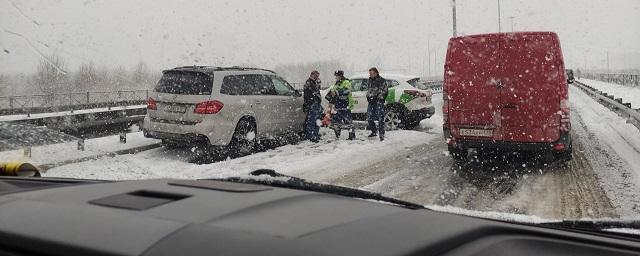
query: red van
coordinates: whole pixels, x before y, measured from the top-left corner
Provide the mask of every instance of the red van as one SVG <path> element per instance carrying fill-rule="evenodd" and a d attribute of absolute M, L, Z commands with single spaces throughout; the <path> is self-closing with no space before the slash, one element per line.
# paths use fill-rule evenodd
<path fill-rule="evenodd" d="M 511 151 L 537 151 L 547 158 L 555 158 L 570 159 L 572 151 L 568 99 L 568 86 L 559 39 L 555 32 L 518 32 L 516 33 L 499 33 L 454 37 L 449 40 L 446 58 L 443 91 L 443 99 L 444 135 L 452 156 L 457 159 L 464 159 L 469 149 L 505 149 Z"/>

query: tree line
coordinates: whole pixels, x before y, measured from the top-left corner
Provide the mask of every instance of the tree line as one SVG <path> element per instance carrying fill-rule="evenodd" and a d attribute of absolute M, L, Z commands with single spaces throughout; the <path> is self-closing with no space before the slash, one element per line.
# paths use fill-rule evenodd
<path fill-rule="evenodd" d="M 20 74 L 16 75 L 0 74 L 0 96 L 41 94 L 45 95 L 61 93 L 99 91 L 109 91 L 143 89 L 150 89 L 157 82 L 160 77 L 161 73 L 150 70 L 144 62 L 140 62 L 132 69 L 126 69 L 122 67 L 113 68 L 109 68 L 105 66 L 98 66 L 92 62 L 86 62 L 79 65 L 76 69 L 71 71 L 67 70 L 65 60 L 57 55 L 53 54 L 41 59 L 36 69 L 36 71 L 30 74 Z"/>

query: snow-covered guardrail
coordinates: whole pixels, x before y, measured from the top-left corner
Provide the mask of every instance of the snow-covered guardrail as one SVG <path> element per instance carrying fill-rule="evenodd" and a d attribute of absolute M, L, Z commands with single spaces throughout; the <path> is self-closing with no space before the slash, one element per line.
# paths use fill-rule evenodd
<path fill-rule="evenodd" d="M 611 109 L 616 112 L 621 116 L 628 119 L 626 120 L 635 126 L 640 130 L 640 109 L 633 109 L 630 103 L 624 103 L 621 98 L 615 98 L 615 96 L 604 93 L 586 84 L 577 81 L 572 83 L 595 99 L 601 104 Z"/>
<path fill-rule="evenodd" d="M 429 81 L 424 84 L 434 93 L 438 93 L 442 92 L 443 88 L 443 81 Z"/>

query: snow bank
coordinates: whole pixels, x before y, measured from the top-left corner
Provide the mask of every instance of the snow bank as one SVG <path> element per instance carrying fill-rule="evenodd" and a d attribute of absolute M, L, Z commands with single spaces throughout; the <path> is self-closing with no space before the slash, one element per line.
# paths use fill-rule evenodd
<path fill-rule="evenodd" d="M 24 150 L 18 150 L 4 151 L 0 152 L 0 161 L 23 161 L 38 165 L 48 164 L 94 156 L 102 155 L 106 153 L 129 149 L 159 143 L 159 140 L 145 138 L 141 132 L 127 133 L 127 143 L 120 143 L 118 135 L 85 140 L 85 150 L 81 151 L 77 149 L 77 141 L 32 147 L 31 150 L 31 157 L 24 156 Z"/>
<path fill-rule="evenodd" d="M 635 87 L 622 85 L 594 80 L 586 79 L 581 79 L 577 80 L 592 87 L 603 92 L 614 95 L 617 98 L 622 98 L 624 103 L 631 103 L 633 108 L 640 108 L 640 87 Z"/>
<path fill-rule="evenodd" d="M 427 119 L 422 120 L 419 124 L 420 129 L 423 130 L 430 130 L 436 132 L 442 132 L 443 120 L 442 116 L 437 113 Z"/>
<path fill-rule="evenodd" d="M 362 168 L 390 156 L 393 152 L 418 145 L 426 142 L 435 135 L 417 131 L 389 131 L 384 142 L 380 142 L 377 138 L 369 139 L 365 137 L 369 132 L 362 130 L 357 131 L 358 140 L 354 141 L 345 140 L 346 136 L 346 131 L 340 140 L 336 141 L 332 131 L 324 128 L 320 131 L 323 136 L 320 143 L 315 144 L 307 141 L 302 142 L 297 145 L 289 145 L 244 157 L 210 164 L 199 165 L 188 163 L 188 158 L 193 154 L 187 149 L 170 149 L 160 148 L 142 152 L 132 155 L 124 155 L 113 157 L 106 157 L 90 161 L 57 167 L 49 170 L 43 176 L 116 180 L 133 179 L 170 178 L 188 179 L 207 178 L 217 178 L 242 175 L 254 170 L 268 168 L 285 174 L 312 180 L 321 180 L 332 177 L 338 177 L 343 173 Z"/>
<path fill-rule="evenodd" d="M 570 105 L 572 113 L 571 120 L 574 132 L 585 139 L 581 140 L 585 145 L 583 147 L 584 153 L 591 166 L 600 179 L 602 186 L 614 205 L 620 210 L 621 216 L 637 216 L 637 208 L 640 204 L 640 154 L 640 130 L 612 111 L 600 104 L 576 87 L 570 85 Z"/>

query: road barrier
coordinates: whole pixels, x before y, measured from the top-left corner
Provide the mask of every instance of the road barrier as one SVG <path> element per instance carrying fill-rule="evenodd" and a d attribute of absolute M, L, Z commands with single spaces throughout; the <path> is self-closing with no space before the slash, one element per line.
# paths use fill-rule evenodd
<path fill-rule="evenodd" d="M 627 118 L 627 122 L 631 123 L 639 129 L 640 129 L 640 109 L 633 109 L 630 103 L 624 103 L 621 98 L 615 98 L 615 96 L 604 93 L 586 84 L 577 81 L 573 84 L 588 94 L 595 99 L 601 104 L 607 107 L 617 113 L 622 117 Z"/>
<path fill-rule="evenodd" d="M 103 107 L 108 107 L 134 105 L 144 104 L 148 96 L 149 90 L 120 90 L 118 91 L 106 91 L 84 92 L 62 93 L 49 94 L 29 95 L 0 96 L 0 115 L 17 114 L 28 114 L 76 110 Z"/>

